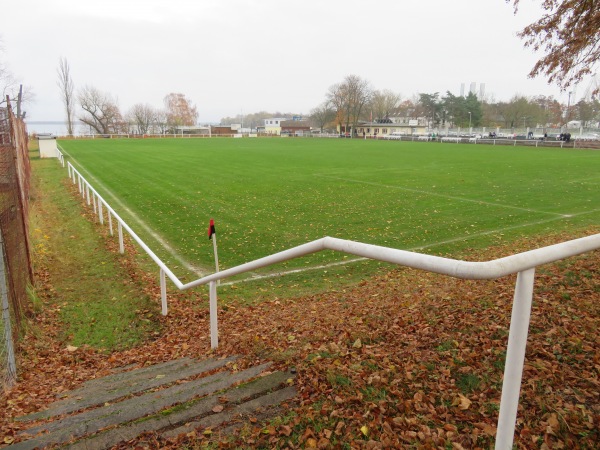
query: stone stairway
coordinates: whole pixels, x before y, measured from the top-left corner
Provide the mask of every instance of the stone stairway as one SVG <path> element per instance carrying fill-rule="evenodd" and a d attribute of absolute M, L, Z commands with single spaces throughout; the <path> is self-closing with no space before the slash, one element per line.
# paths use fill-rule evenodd
<path fill-rule="evenodd" d="M 235 357 L 220 359 L 210 359 L 201 361 L 185 358 L 139 369 L 118 371 L 106 377 L 90 380 L 78 389 L 65 393 L 45 410 L 15 419 L 34 423 L 21 434 L 24 440 L 4 448 L 11 449 L 31 449 L 60 445 L 73 449 L 105 449 L 124 441 L 130 440 L 145 432 L 156 432 L 167 438 L 194 430 L 221 429 L 226 432 L 228 428 L 236 426 L 235 421 L 248 415 L 267 417 L 278 410 L 278 405 L 291 399 L 297 394 L 293 385 L 294 374 L 269 370 L 269 363 L 249 368 L 241 371 L 233 370 Z"/>

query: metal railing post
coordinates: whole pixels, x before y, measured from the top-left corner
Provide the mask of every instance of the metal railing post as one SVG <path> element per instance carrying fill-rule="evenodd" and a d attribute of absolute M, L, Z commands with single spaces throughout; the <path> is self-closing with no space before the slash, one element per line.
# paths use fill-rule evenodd
<path fill-rule="evenodd" d="M 119 252 L 120 254 L 124 254 L 124 247 L 123 236 L 122 225 L 120 221 L 118 223 L 118 228 L 119 248 Z"/>
<path fill-rule="evenodd" d="M 166 316 L 168 312 L 167 305 L 166 283 L 166 278 L 164 270 L 161 267 L 160 272 L 160 279 L 161 299 L 162 311 L 161 311 L 163 316 Z"/>
<path fill-rule="evenodd" d="M 216 281 L 211 281 L 209 284 L 209 293 L 210 325 L 211 349 L 214 349 L 218 347 L 218 329 L 217 306 L 217 285 Z"/>
<path fill-rule="evenodd" d="M 112 216 L 110 210 L 107 211 L 107 212 L 109 228 L 109 232 L 112 237 L 114 235 L 112 221 Z"/>
<path fill-rule="evenodd" d="M 505 367 L 495 448 L 495 450 L 508 450 L 512 449 L 521 384 L 532 303 L 535 268 L 531 268 L 518 273 L 514 296 Z"/>
<path fill-rule="evenodd" d="M 104 224 L 103 210 L 102 205 L 102 201 L 99 197 L 98 202 L 98 212 L 99 220 L 100 224 Z"/>

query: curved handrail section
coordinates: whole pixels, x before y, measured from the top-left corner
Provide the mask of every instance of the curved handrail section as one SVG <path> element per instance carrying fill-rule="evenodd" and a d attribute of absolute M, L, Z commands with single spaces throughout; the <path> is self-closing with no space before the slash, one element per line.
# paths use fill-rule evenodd
<path fill-rule="evenodd" d="M 183 285 L 179 288 L 184 290 L 290 260 L 324 250 L 332 250 L 367 258 L 464 279 L 493 279 L 516 273 L 539 266 L 600 248 L 600 234 L 593 235 L 484 262 L 475 262 L 459 260 L 386 247 L 330 237 L 326 237 L 268 256 L 219 272 L 214 273 Z"/>

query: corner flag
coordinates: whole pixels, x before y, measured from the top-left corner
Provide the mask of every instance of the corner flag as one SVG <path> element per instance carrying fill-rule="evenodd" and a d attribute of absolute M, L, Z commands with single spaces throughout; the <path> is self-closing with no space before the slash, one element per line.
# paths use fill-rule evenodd
<path fill-rule="evenodd" d="M 214 219 L 210 219 L 208 231 L 208 236 L 209 240 L 211 240 L 213 235 L 216 234 Z"/>

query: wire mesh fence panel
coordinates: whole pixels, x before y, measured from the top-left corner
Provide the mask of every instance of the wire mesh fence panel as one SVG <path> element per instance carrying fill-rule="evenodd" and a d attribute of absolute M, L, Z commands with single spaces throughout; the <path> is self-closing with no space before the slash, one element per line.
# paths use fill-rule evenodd
<path fill-rule="evenodd" d="M 22 120 L 16 118 L 9 107 L 0 109 L 0 231 L 3 250 L 0 255 L 3 259 L 4 285 L 5 299 L 2 309 L 3 315 L 0 327 L 0 378 L 5 386 L 14 383 L 14 361 L 10 361 L 13 353 L 12 343 L 20 331 L 22 319 L 30 304 L 27 291 L 28 287 L 33 281 L 29 250 L 28 229 L 28 205 L 30 181 L 30 165 L 28 155 L 28 143 L 25 125 Z"/>

